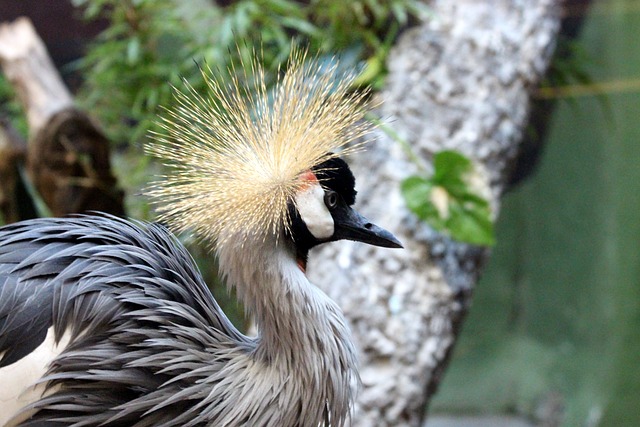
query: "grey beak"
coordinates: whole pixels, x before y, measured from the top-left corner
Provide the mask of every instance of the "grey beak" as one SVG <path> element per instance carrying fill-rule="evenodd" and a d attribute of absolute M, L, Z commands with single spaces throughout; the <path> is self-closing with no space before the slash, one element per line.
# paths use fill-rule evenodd
<path fill-rule="evenodd" d="M 346 209 L 342 209 L 340 213 L 334 217 L 336 227 L 334 237 L 336 239 L 343 239 L 357 241 L 377 246 L 391 248 L 404 248 L 399 240 L 390 232 L 370 222 L 366 218 L 350 207 L 346 207 Z"/>

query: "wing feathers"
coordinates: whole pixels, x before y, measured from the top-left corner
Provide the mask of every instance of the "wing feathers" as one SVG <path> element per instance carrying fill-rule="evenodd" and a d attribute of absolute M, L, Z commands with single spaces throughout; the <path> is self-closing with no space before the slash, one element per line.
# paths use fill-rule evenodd
<path fill-rule="evenodd" d="M 173 364 L 178 354 L 198 354 L 203 357 L 221 343 L 238 346 L 247 351 L 252 343 L 233 327 L 209 292 L 189 254 L 163 226 L 133 223 L 109 216 L 84 217 L 35 220 L 0 228 L 0 367 L 12 364 L 31 352 L 44 340 L 49 327 L 53 326 L 56 343 L 66 331 L 71 338 L 66 348 L 50 365 L 49 373 L 41 379 L 49 394 L 30 406 L 39 411 L 28 425 L 38 425 L 39 420 L 50 420 L 54 409 L 62 422 L 79 422 L 89 413 L 93 414 L 91 426 L 99 419 L 105 422 L 111 418 L 125 424 L 154 425 L 155 416 L 142 421 L 140 416 L 160 403 L 143 398 L 161 387 L 184 388 L 180 381 L 185 375 L 193 385 L 193 376 L 188 373 L 196 361 L 186 360 Z M 100 415 L 106 406 L 113 409 Z M 87 397 L 79 402 L 78 395 Z M 64 388 L 54 387 L 64 382 Z"/>

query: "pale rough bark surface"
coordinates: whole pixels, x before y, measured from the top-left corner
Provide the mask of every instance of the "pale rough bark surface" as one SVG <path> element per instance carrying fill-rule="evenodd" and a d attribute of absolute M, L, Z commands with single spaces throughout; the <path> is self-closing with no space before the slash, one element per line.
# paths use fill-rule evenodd
<path fill-rule="evenodd" d="M 36 32 L 30 20 L 26 18 L 19 18 L 14 22 L 0 24 L 0 64 L 4 73 L 15 89 L 20 100 L 25 109 L 31 134 L 36 134 L 52 116 L 60 111 L 73 107 L 73 99 L 56 70 L 55 66 L 51 60 L 44 44 Z"/>
<path fill-rule="evenodd" d="M 111 171 L 109 152 L 109 141 L 99 127 L 86 113 L 75 108 L 72 96 L 64 84 L 43 43 L 29 19 L 20 18 L 12 22 L 0 24 L 0 68 L 14 88 L 26 114 L 29 127 L 29 140 L 27 148 L 27 170 L 33 185 L 54 216 L 60 216 L 72 213 L 101 211 L 124 215 L 123 192 L 117 188 L 117 182 Z"/>
<path fill-rule="evenodd" d="M 439 382 L 458 334 L 461 322 L 469 307 L 474 286 L 489 254 L 488 250 L 454 242 L 436 233 L 416 219 L 407 209 L 399 190 L 401 181 L 417 170 L 399 145 L 381 131 L 366 151 L 352 157 L 350 164 L 361 184 L 358 209 L 378 224 L 393 231 L 405 245 L 405 250 L 380 249 L 348 242 L 324 247 L 314 254 L 309 270 L 310 277 L 342 306 L 349 320 L 361 353 L 362 386 L 353 421 L 353 426 L 418 426 L 424 421 L 425 409 Z M 553 0 L 468 0 L 460 1 L 443 0 L 431 2 L 433 15 L 428 21 L 404 33 L 392 51 L 388 63 L 390 71 L 379 113 L 392 129 L 410 144 L 427 165 L 435 152 L 447 149 L 458 150 L 476 162 L 479 170 L 479 184 L 486 192 L 497 216 L 500 195 L 526 125 L 531 93 L 544 74 L 552 55 L 559 26 L 559 1 Z"/>

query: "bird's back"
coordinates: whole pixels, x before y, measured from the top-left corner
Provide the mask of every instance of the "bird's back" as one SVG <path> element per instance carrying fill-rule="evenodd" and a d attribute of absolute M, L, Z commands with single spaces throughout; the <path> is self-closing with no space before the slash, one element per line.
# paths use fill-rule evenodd
<path fill-rule="evenodd" d="M 38 348 L 57 343 L 54 354 L 40 355 L 38 361 L 42 369 L 50 362 L 43 384 L 46 388 L 45 397 L 34 403 L 37 413 L 22 425 L 52 425 L 53 413 L 64 424 L 87 421 L 86 425 L 97 425 L 111 419 L 114 425 L 189 425 L 187 416 L 208 391 L 198 386 L 198 379 L 206 378 L 238 352 L 250 353 L 254 343 L 242 335 L 231 325 L 209 292 L 188 253 L 165 228 L 157 225 L 132 223 L 112 217 L 86 216 L 66 219 L 40 219 L 3 227 L 0 231 L 0 377 L 6 389 L 6 376 L 15 377 L 15 372 Z M 0 413 L 6 413 L 7 404 L 0 401 Z M 170 400 L 179 394 L 185 398 Z"/>

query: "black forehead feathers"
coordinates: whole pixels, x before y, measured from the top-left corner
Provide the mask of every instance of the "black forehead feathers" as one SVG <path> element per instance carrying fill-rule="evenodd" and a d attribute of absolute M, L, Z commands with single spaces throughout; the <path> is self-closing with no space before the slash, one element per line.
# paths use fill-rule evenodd
<path fill-rule="evenodd" d="M 319 181 L 324 187 L 332 190 L 338 193 L 348 205 L 354 205 L 356 196 L 355 183 L 355 179 L 347 163 L 339 158 L 335 157 L 327 160 L 319 164 L 312 169 Z"/>

